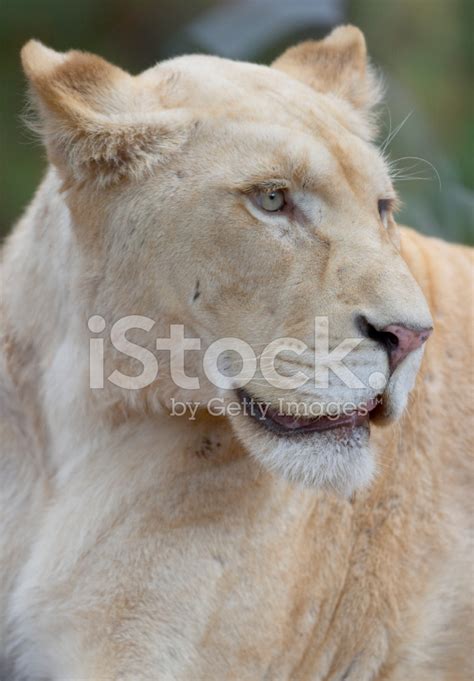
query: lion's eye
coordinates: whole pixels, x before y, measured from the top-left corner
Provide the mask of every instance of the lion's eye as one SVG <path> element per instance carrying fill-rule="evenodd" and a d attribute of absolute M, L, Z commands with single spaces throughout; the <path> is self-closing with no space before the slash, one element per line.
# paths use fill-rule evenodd
<path fill-rule="evenodd" d="M 385 227 L 387 228 L 388 222 L 388 218 L 392 205 L 392 199 L 378 199 L 378 209 L 380 217 Z"/>
<path fill-rule="evenodd" d="M 274 212 L 282 210 L 286 203 L 284 190 L 277 190 L 279 189 L 268 192 L 261 192 L 258 196 L 258 202 L 261 208 L 266 211 L 270 212 Z"/>

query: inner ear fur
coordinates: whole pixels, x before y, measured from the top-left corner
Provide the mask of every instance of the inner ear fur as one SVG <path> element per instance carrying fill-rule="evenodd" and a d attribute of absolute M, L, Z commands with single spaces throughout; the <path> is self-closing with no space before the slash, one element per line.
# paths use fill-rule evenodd
<path fill-rule="evenodd" d="M 339 26 L 321 41 L 306 41 L 288 49 L 272 63 L 272 67 L 282 71 L 319 92 L 332 94 L 348 103 L 357 111 L 369 118 L 372 109 L 382 98 L 382 85 L 368 61 L 366 43 L 363 33 L 353 25 Z"/>
<path fill-rule="evenodd" d="M 24 71 L 29 81 L 37 117 L 31 126 L 40 133 L 51 161 L 72 181 L 96 180 L 102 183 L 110 183 L 128 176 L 139 176 L 167 157 L 184 139 L 184 129 L 170 112 L 154 111 L 145 114 L 140 104 L 140 93 L 136 92 L 135 79 L 129 74 L 96 55 L 77 51 L 58 53 L 32 39 L 23 48 L 21 54 Z"/>

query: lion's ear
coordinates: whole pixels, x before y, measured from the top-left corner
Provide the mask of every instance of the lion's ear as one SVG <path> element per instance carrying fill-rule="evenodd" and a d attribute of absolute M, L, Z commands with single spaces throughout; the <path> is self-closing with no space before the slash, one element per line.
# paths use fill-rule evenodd
<path fill-rule="evenodd" d="M 185 133 L 179 118 L 165 111 L 145 112 L 133 77 L 119 68 L 92 54 L 75 51 L 60 54 L 36 41 L 30 40 L 21 51 L 23 67 L 30 84 L 39 119 L 33 125 L 41 134 L 51 161 L 60 168 L 69 179 L 76 181 L 95 179 L 103 183 L 110 183 L 126 176 L 136 177 L 165 159 L 182 142 Z"/>
<path fill-rule="evenodd" d="M 288 49 L 277 59 L 273 62 L 272 66 L 303 82 L 318 91 L 325 93 L 331 93 L 349 102 L 355 109 L 368 113 L 372 107 L 380 101 L 382 90 L 380 83 L 368 63 L 366 44 L 362 32 L 354 26 L 347 25 L 336 28 L 322 41 L 307 41 Z"/>

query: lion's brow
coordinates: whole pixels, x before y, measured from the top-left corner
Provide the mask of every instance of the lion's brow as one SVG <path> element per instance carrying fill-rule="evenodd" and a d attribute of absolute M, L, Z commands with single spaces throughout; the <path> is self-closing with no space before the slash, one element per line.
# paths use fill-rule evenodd
<path fill-rule="evenodd" d="M 250 179 L 238 184 L 233 188 L 243 193 L 251 193 L 257 191 L 263 191 L 267 192 L 279 189 L 287 189 L 290 183 L 286 180 L 281 178 L 270 178 L 255 179 Z"/>

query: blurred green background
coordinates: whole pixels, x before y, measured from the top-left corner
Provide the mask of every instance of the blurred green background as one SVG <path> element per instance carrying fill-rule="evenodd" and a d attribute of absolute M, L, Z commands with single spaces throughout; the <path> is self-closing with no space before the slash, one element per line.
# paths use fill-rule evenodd
<path fill-rule="evenodd" d="M 380 108 L 382 127 L 380 143 L 405 120 L 404 124 L 387 149 L 399 176 L 397 187 L 404 203 L 399 219 L 424 232 L 467 243 L 473 243 L 474 127 L 471 81 L 473 53 L 474 0 L 239 0 L 84 0 L 76 3 L 59 0 L 2 0 L 0 34 L 2 102 L 0 126 L 2 133 L 1 153 L 0 236 L 5 235 L 30 199 L 44 171 L 45 157 L 40 145 L 22 125 L 21 116 L 25 103 L 25 84 L 19 64 L 19 49 L 32 36 L 59 50 L 77 48 L 95 52 L 133 72 L 137 72 L 166 57 L 185 52 L 210 52 L 224 56 L 267 63 L 287 46 L 300 39 L 322 36 L 336 24 L 346 22 L 355 23 L 364 31 L 372 58 L 384 75 L 387 89 L 386 104 Z"/>

